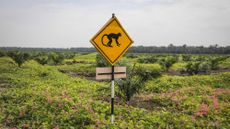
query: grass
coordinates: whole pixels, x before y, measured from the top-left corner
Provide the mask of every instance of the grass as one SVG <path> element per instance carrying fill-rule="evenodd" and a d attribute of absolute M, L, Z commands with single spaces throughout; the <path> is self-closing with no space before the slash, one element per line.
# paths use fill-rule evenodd
<path fill-rule="evenodd" d="M 110 125 L 110 102 L 99 98 L 104 97 L 110 101 L 110 91 L 98 90 L 102 88 L 110 88 L 110 83 L 91 81 L 85 79 L 69 76 L 59 71 L 62 70 L 80 72 L 87 71 L 92 72 L 95 67 L 93 64 L 85 64 L 63 65 L 56 66 L 40 65 L 34 61 L 28 61 L 20 69 L 10 58 L 0 58 L 0 128 L 90 128 L 230 128 L 230 98 L 229 100 L 230 73 L 224 73 L 213 75 L 200 75 L 181 77 L 164 75 L 156 79 L 151 80 L 145 84 L 145 90 L 140 94 L 135 96 L 131 101 L 130 106 L 123 103 L 118 103 L 120 98 L 117 97 L 115 103 L 115 125 Z M 96 55 L 92 54 L 80 55 L 82 62 L 88 56 L 87 62 L 94 59 L 89 57 Z M 156 64 L 140 64 L 145 67 L 149 67 L 155 69 L 160 69 L 160 66 Z"/>
<path fill-rule="evenodd" d="M 84 76 L 88 77 L 91 76 L 89 77 L 95 76 L 95 72 L 96 66 L 93 64 L 74 64 L 72 65 L 63 65 L 57 66 L 58 70 L 65 73 L 75 74 L 75 76 Z"/>
<path fill-rule="evenodd" d="M 186 64 L 187 63 L 182 62 L 178 62 L 178 63 L 173 64 L 171 68 L 169 69 L 175 70 L 185 68 Z"/>
<path fill-rule="evenodd" d="M 229 89 L 230 87 L 230 73 L 228 72 L 224 73 L 222 73 L 215 75 L 203 75 L 185 76 L 171 76 L 165 75 L 160 78 L 154 79 L 146 83 L 146 89 L 147 91 L 156 92 L 165 92 L 183 87 L 196 86 L 200 87 L 205 86 L 207 86 L 215 88 L 225 88 Z"/>
<path fill-rule="evenodd" d="M 74 60 L 79 61 L 90 63 L 95 63 L 96 61 L 96 54 L 98 53 L 80 53 L 75 55 Z"/>

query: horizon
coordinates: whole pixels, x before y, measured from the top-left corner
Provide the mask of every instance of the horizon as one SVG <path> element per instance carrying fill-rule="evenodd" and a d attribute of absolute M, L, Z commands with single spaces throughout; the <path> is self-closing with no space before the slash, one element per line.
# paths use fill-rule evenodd
<path fill-rule="evenodd" d="M 64 49 L 79 48 L 93 48 L 97 49 L 93 46 L 85 47 L 29 47 L 13 46 L 0 46 L 0 48 L 30 48 L 28 49 L 33 48 L 44 49 L 48 48 L 49 49 Z M 177 45 L 171 44 L 175 47 L 180 47 L 184 45 L 186 45 L 186 47 L 202 47 L 207 48 L 213 46 L 217 46 L 217 48 L 220 47 L 230 47 L 230 45 L 223 46 L 216 44 L 212 44 L 208 46 L 198 45 L 189 45 L 185 44 L 181 45 Z M 129 47 L 169 47 L 170 44 L 162 46 L 151 46 L 137 45 L 139 46 L 133 45 Z"/>
<path fill-rule="evenodd" d="M 195 46 L 208 46 L 216 44 L 220 46 L 226 46 L 230 45 L 230 0 L 164 0 L 113 0 L 109 1 L 105 0 L 100 0 L 96 1 L 90 0 L 64 0 L 52 0 L 48 1 L 44 0 L 23 0 L 19 1 L 15 0 L 10 1 L 6 0 L 2 0 L 0 3 L 0 46 L 8 46 L 12 47 L 16 46 L 21 47 L 33 47 L 31 48 L 48 47 L 66 48 L 75 47 L 92 47 L 92 45 L 89 41 L 111 17 L 114 12 L 124 28 L 133 40 L 135 46 L 166 46 L 173 43 L 176 46 L 186 44 L 188 47 L 191 44 Z"/>

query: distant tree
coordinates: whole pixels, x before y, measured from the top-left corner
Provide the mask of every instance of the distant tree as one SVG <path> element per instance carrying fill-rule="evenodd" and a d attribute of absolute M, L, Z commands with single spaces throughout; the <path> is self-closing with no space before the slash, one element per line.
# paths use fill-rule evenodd
<path fill-rule="evenodd" d="M 161 59 L 159 63 L 165 70 L 166 71 L 168 71 L 171 66 L 178 61 L 177 60 L 178 57 L 167 56 L 166 58 Z"/>
<path fill-rule="evenodd" d="M 220 62 L 228 58 L 226 57 L 212 57 L 208 60 L 210 61 L 211 69 L 214 70 L 218 69 L 218 64 L 219 66 Z"/>
<path fill-rule="evenodd" d="M 191 61 L 191 57 L 193 57 L 191 55 L 183 54 L 182 56 L 182 60 L 185 61 Z"/>
<path fill-rule="evenodd" d="M 196 74 L 198 74 L 199 70 L 199 66 L 200 62 L 191 62 L 187 63 L 186 67 L 185 65 L 186 71 L 187 73 L 191 75 Z"/>
<path fill-rule="evenodd" d="M 148 56 L 146 57 L 138 58 L 138 62 L 141 63 L 155 63 L 159 60 L 155 57 L 157 56 Z"/>
<path fill-rule="evenodd" d="M 50 53 L 49 54 L 49 59 L 53 60 L 54 64 L 57 65 L 62 63 L 64 59 L 64 57 L 63 53 L 56 53 L 52 52 Z"/>
<path fill-rule="evenodd" d="M 67 59 L 73 59 L 75 57 L 75 53 L 71 52 L 67 52 L 64 54 L 66 60 Z"/>
<path fill-rule="evenodd" d="M 25 61 L 29 60 L 30 56 L 28 53 L 26 53 L 18 51 L 11 51 L 10 53 L 9 51 L 7 55 L 14 60 L 14 62 L 18 64 L 19 67 L 21 67 L 21 66 Z"/>
<path fill-rule="evenodd" d="M 37 55 L 34 59 L 36 61 L 40 64 L 43 65 L 48 64 L 48 60 L 49 60 L 48 56 L 43 54 L 41 54 Z"/>
<path fill-rule="evenodd" d="M 185 65 L 186 71 L 189 75 L 191 75 L 203 73 L 208 73 L 210 69 L 210 67 L 209 63 L 205 61 L 206 62 L 197 61 L 195 62 L 191 62 L 187 63 L 186 67 Z"/>
<path fill-rule="evenodd" d="M 210 66 L 209 62 L 205 61 L 206 62 L 200 62 L 198 69 L 198 73 L 208 73 L 210 70 Z"/>
<path fill-rule="evenodd" d="M 133 53 L 129 53 L 125 54 L 125 57 L 130 58 L 138 58 L 138 55 L 137 55 Z"/>
<path fill-rule="evenodd" d="M 97 54 L 96 57 L 96 66 L 99 67 L 107 67 L 111 65 L 103 58 L 105 57 L 103 57 L 99 54 Z"/>
<path fill-rule="evenodd" d="M 0 57 L 2 57 L 6 56 L 6 53 L 4 51 L 0 51 Z"/>

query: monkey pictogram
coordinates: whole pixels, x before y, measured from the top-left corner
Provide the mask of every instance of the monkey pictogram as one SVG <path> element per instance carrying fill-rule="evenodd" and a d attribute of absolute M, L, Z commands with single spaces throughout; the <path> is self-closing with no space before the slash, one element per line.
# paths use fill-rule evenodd
<path fill-rule="evenodd" d="M 112 44 L 112 40 L 113 38 L 116 42 L 116 45 L 119 46 L 120 46 L 120 42 L 119 44 L 118 39 L 121 35 L 121 33 L 113 34 L 115 33 L 111 33 L 109 34 L 104 34 L 101 39 L 102 44 L 107 47 L 114 47 L 110 44 Z M 106 43 L 103 42 L 104 37 L 108 37 L 107 38 L 109 41 Z"/>

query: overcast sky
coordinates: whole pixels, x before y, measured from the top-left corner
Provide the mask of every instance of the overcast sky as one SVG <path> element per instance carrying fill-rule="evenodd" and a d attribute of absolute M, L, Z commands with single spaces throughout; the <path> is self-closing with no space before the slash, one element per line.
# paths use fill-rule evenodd
<path fill-rule="evenodd" d="M 73 47 L 93 47 L 89 41 L 96 32 L 111 18 L 111 14 L 114 13 L 134 41 L 135 46 L 141 45 L 148 46 L 164 46 L 169 44 L 180 45 L 186 44 L 190 46 L 199 45 L 208 46 L 212 44 L 217 44 L 221 46 L 230 45 L 230 0 L 0 0 L 0 46 L 34 47 L 62 47 L 66 48 Z"/>

